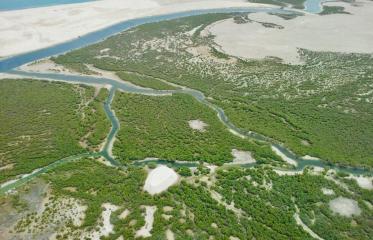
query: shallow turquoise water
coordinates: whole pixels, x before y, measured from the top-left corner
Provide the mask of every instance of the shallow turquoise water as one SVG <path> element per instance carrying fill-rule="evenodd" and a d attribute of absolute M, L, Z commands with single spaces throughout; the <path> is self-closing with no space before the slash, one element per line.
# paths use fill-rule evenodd
<path fill-rule="evenodd" d="M 318 13 L 322 12 L 323 9 L 321 4 L 324 2 L 326 2 L 326 0 L 306 0 L 305 4 L 304 2 L 305 11 L 312 13 Z"/>
<path fill-rule="evenodd" d="M 15 10 L 41 7 L 57 5 L 63 4 L 80 3 L 84 2 L 95 1 L 96 0 L 0 0 L 0 11 Z"/>

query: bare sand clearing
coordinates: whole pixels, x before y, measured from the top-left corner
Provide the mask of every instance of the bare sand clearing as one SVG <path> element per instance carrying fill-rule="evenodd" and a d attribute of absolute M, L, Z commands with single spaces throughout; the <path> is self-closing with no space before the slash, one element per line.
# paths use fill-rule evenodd
<path fill-rule="evenodd" d="M 0 56 L 5 57 L 47 47 L 55 44 L 60 43 L 76 38 L 80 36 L 125 20 L 141 17 L 199 9 L 206 9 L 232 7 L 245 7 L 268 6 L 268 5 L 249 3 L 243 0 L 185 0 L 181 1 L 177 0 L 113 0 L 102 0 L 76 4 L 69 4 L 39 8 L 34 8 L 21 10 L 0 12 Z"/>
<path fill-rule="evenodd" d="M 351 176 L 347 177 L 350 179 L 354 179 L 357 183 L 362 189 L 371 190 L 373 190 L 373 177 L 356 176 L 351 175 Z"/>
<path fill-rule="evenodd" d="M 119 215 L 119 219 L 124 220 L 130 213 L 131 212 L 127 209 L 126 209 Z"/>
<path fill-rule="evenodd" d="M 171 186 L 177 183 L 179 178 L 178 174 L 171 168 L 161 165 L 150 171 L 147 178 L 145 182 L 144 189 L 146 191 L 150 194 L 152 195 L 160 193 L 166 190 Z"/>
<path fill-rule="evenodd" d="M 252 156 L 251 152 L 247 151 L 241 151 L 236 149 L 232 149 L 231 153 L 234 158 L 232 163 L 229 164 L 246 164 L 255 163 L 256 161 Z"/>
<path fill-rule="evenodd" d="M 202 121 L 198 119 L 196 120 L 192 120 L 188 121 L 189 127 L 193 129 L 194 130 L 196 130 L 202 132 L 206 131 L 206 129 L 205 128 L 209 125 L 207 124 Z"/>
<path fill-rule="evenodd" d="M 303 173 L 302 169 L 301 171 L 292 171 L 286 170 L 274 169 L 273 171 L 277 173 L 280 176 L 292 176 L 299 175 L 303 174 Z"/>
<path fill-rule="evenodd" d="M 307 155 L 306 155 L 302 157 L 304 160 L 312 160 L 317 161 L 321 159 L 316 157 L 315 157 Z"/>
<path fill-rule="evenodd" d="M 174 240 L 175 239 L 174 234 L 170 229 L 167 229 L 165 235 L 166 235 L 166 239 L 169 240 Z"/>
<path fill-rule="evenodd" d="M 339 197 L 334 199 L 329 202 L 329 206 L 332 212 L 337 213 L 335 214 L 340 214 L 341 216 L 350 217 L 353 215 L 355 215 L 357 216 L 361 214 L 361 210 L 358 205 L 357 201 L 347 198 L 343 197 Z"/>
<path fill-rule="evenodd" d="M 26 64 L 20 67 L 20 70 L 24 71 L 33 72 L 57 72 L 66 74 L 71 73 L 70 71 L 63 66 L 55 63 L 49 59 L 45 59 L 27 64 Z"/>
<path fill-rule="evenodd" d="M 320 16 L 321 15 L 308 14 L 289 20 L 285 20 L 277 16 L 264 13 L 258 13 L 250 14 L 249 18 L 255 22 L 243 24 L 238 24 L 234 23 L 233 19 L 224 20 L 210 26 L 207 30 L 213 35 L 215 35 L 215 42 L 228 54 L 244 58 L 262 59 L 271 56 L 277 57 L 283 59 L 285 63 L 298 64 L 302 63 L 298 53 L 298 48 L 302 48 L 317 51 L 345 52 L 350 53 L 373 53 L 373 19 L 373 1 L 357 0 L 358 4 L 352 5 L 345 3 L 329 3 L 325 5 L 343 5 L 350 14 L 336 14 Z M 260 22 L 272 23 L 282 27 L 266 27 Z"/>
<path fill-rule="evenodd" d="M 323 188 L 320 190 L 322 191 L 324 195 L 334 195 L 335 193 L 333 189 Z"/>
<path fill-rule="evenodd" d="M 145 224 L 142 228 L 137 231 L 135 237 L 144 237 L 142 238 L 150 237 L 151 235 L 151 233 L 150 233 L 153 227 L 154 219 L 154 214 L 157 209 L 157 207 L 155 206 L 145 206 Z"/>
<path fill-rule="evenodd" d="M 119 207 L 114 205 L 110 203 L 104 203 L 102 206 L 104 210 L 102 211 L 101 220 L 102 218 L 102 223 L 97 226 L 96 229 L 90 232 L 85 232 L 84 236 L 82 236 L 82 238 L 86 237 L 94 240 L 98 240 L 102 238 L 100 237 L 107 236 L 114 231 L 114 227 L 110 221 L 111 214 L 119 209 Z"/>

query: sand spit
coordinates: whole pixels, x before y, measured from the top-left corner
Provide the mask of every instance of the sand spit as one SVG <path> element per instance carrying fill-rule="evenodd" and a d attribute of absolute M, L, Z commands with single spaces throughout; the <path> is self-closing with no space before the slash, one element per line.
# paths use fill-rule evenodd
<path fill-rule="evenodd" d="M 255 163 L 256 161 L 253 157 L 251 153 L 252 152 L 246 151 L 241 151 L 236 149 L 232 149 L 231 153 L 234 158 L 232 163 L 228 163 L 231 164 L 248 164 Z"/>
<path fill-rule="evenodd" d="M 242 24 L 236 24 L 233 19 L 224 20 L 216 24 L 212 24 L 207 30 L 213 35 L 215 35 L 215 42 L 228 54 L 244 58 L 255 59 L 263 59 L 270 56 L 277 57 L 283 59 L 285 63 L 296 64 L 302 63 L 297 50 L 301 48 L 317 51 L 324 51 L 354 53 L 373 53 L 373 31 L 369 31 L 373 28 L 373 2 L 364 0 L 357 0 L 357 4 L 337 3 L 333 2 L 328 4 L 343 6 L 349 14 L 340 14 L 322 15 L 306 14 L 290 20 L 285 20 L 277 16 L 264 13 L 258 13 L 250 14 L 249 17 L 253 22 Z M 279 27 L 265 27 L 262 22 L 271 23 Z"/>
<path fill-rule="evenodd" d="M 329 202 L 329 206 L 332 212 L 333 212 L 342 216 L 348 217 L 352 217 L 352 215 L 356 215 L 357 216 L 361 214 L 361 210 L 358 205 L 357 201 L 347 198 L 343 197 L 339 197 L 334 199 Z"/>
<path fill-rule="evenodd" d="M 267 5 L 251 3 L 241 0 L 203 0 L 199 1 L 193 0 L 186 1 L 172 0 L 168 1 L 160 0 L 102 0 L 76 4 L 69 4 L 39 8 L 34 8 L 21 10 L 0 12 L 0 33 L 0 56 L 6 57 L 47 47 L 73 39 L 83 35 L 109 26 L 122 21 L 147 16 L 165 14 L 200 9 L 226 8 L 229 7 L 262 7 Z"/>
<path fill-rule="evenodd" d="M 320 237 L 307 226 L 301 219 L 299 215 L 299 211 L 300 212 L 298 207 L 296 206 L 295 205 L 296 211 L 296 212 L 293 216 L 297 224 L 298 225 L 302 227 L 302 229 L 315 239 L 320 240 L 324 240 Z"/>
<path fill-rule="evenodd" d="M 146 191 L 151 195 L 158 194 L 166 190 L 171 186 L 177 183 L 179 179 L 178 175 L 173 169 L 166 166 L 161 165 L 150 171 L 147 178 L 145 182 L 144 189 Z"/>
<path fill-rule="evenodd" d="M 20 70 L 24 71 L 31 72 L 58 73 L 70 74 L 73 73 L 63 66 L 56 63 L 49 59 L 44 59 L 37 61 L 23 65 L 24 66 L 19 67 Z"/>
<path fill-rule="evenodd" d="M 204 122 L 198 119 L 196 120 L 192 120 L 188 121 L 189 127 L 200 132 L 204 132 L 206 131 L 206 127 L 209 125 Z"/>
<path fill-rule="evenodd" d="M 134 237 L 141 237 L 146 238 L 151 236 L 151 233 L 150 233 L 153 227 L 154 219 L 154 214 L 157 209 L 157 207 L 155 206 L 145 206 L 145 225 L 140 229 L 136 232 L 136 236 Z"/>
<path fill-rule="evenodd" d="M 276 154 L 277 155 L 283 160 L 289 164 L 292 165 L 297 166 L 297 162 L 284 154 L 284 153 L 281 152 L 280 149 L 275 146 L 272 145 L 271 148 Z"/>

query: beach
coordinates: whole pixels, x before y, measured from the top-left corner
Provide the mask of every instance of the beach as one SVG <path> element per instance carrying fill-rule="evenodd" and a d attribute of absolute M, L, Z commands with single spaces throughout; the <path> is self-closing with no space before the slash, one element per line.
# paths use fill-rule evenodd
<path fill-rule="evenodd" d="M 7 57 L 44 48 L 71 40 L 81 36 L 129 19 L 187 11 L 201 9 L 208 9 L 238 7 L 267 7 L 270 5 L 257 4 L 249 3 L 243 0 L 186 0 L 182 1 L 172 0 L 129 0 L 125 1 L 117 0 L 102 0 L 90 2 L 74 4 L 67 4 L 55 6 L 0 12 L 0 19 L 1 23 L 0 28 L 0 58 Z"/>

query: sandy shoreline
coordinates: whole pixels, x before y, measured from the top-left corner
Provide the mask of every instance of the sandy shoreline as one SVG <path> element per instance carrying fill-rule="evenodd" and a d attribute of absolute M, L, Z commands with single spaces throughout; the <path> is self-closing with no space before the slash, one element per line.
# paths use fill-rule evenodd
<path fill-rule="evenodd" d="M 70 4 L 38 8 L 34 8 L 21 10 L 0 12 L 0 19 L 1 23 L 0 30 L 0 56 L 7 57 L 47 47 L 70 40 L 126 20 L 147 16 L 159 15 L 201 9 L 207 9 L 237 7 L 267 7 L 271 5 L 256 4 L 250 3 L 243 0 L 185 0 L 181 1 L 173 0 L 128 0 L 124 1 L 118 0 L 104 0 L 77 4 Z"/>
<path fill-rule="evenodd" d="M 243 24 L 236 24 L 233 19 L 227 19 L 210 25 L 204 30 L 215 36 L 215 43 L 227 54 L 247 59 L 264 59 L 268 57 L 276 57 L 282 59 L 285 63 L 294 64 L 303 64 L 304 61 L 298 51 L 300 49 L 306 49 L 314 51 L 323 52 L 364 53 L 369 54 L 373 54 L 373 32 L 368 29 L 373 29 L 373 20 L 372 16 L 373 5 L 371 1 L 359 0 L 355 4 L 351 4 L 339 2 L 331 2 L 323 5 L 330 6 L 343 6 L 345 10 L 352 14 L 338 14 L 324 15 L 306 14 L 290 20 L 285 20 L 278 16 L 268 14 L 263 12 L 253 13 L 248 16 L 251 22 Z M 272 24 L 271 28 L 262 24 L 263 23 Z"/>

